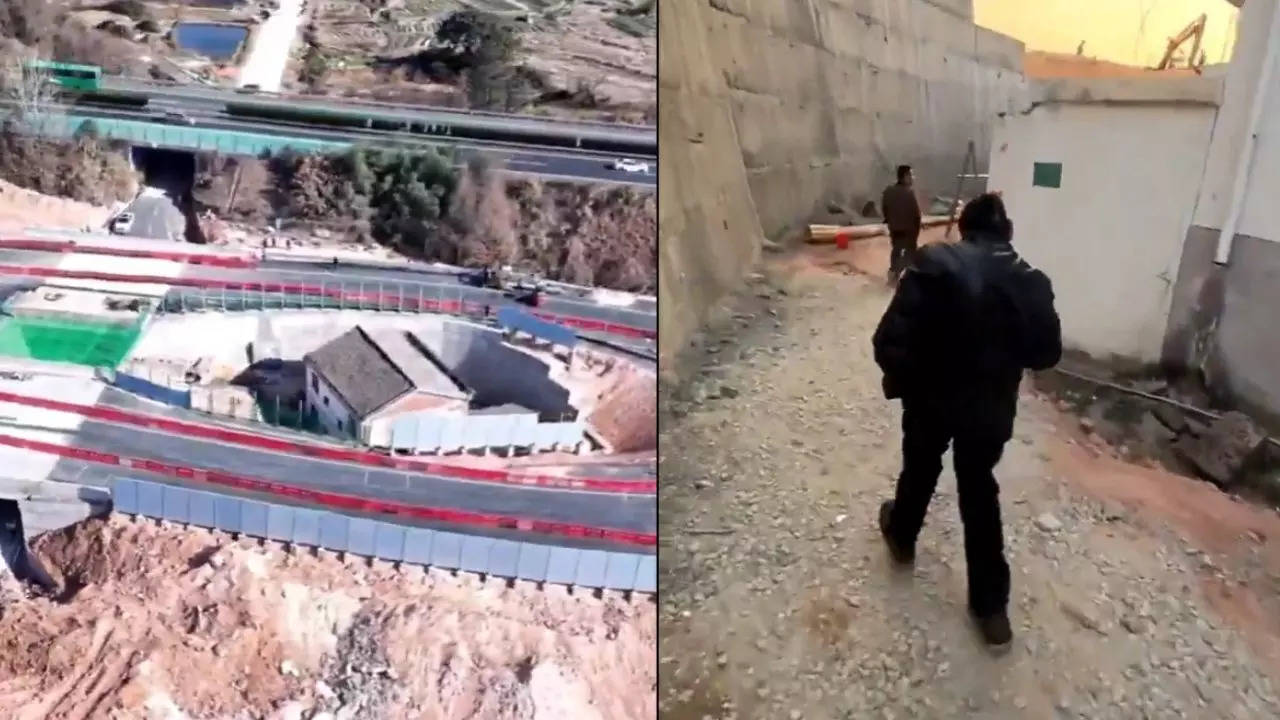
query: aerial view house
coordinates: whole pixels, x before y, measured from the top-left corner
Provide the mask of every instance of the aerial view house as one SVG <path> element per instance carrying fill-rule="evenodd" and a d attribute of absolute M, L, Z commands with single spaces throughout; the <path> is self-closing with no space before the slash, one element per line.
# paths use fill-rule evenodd
<path fill-rule="evenodd" d="M 365 443 L 398 420 L 418 414 L 467 413 L 472 393 L 434 354 L 410 333 L 396 330 L 367 331 L 357 326 L 303 357 L 306 375 L 306 411 L 314 416 L 327 433 L 356 438 Z"/>

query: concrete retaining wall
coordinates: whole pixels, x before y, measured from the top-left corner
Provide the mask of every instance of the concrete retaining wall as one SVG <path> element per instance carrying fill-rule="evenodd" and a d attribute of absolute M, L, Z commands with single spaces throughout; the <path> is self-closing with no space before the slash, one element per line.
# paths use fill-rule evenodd
<path fill-rule="evenodd" d="M 973 25 L 969 0 L 708 0 L 659 0 L 661 165 L 659 333 L 664 368 L 668 368 L 719 299 L 734 288 L 757 259 L 762 237 L 773 238 L 800 226 L 831 199 L 848 206 L 877 195 L 899 163 L 914 164 L 922 192 L 947 192 L 960 170 L 968 139 L 976 142 L 981 171 L 987 157 L 991 122 L 1023 92 L 1022 43 Z"/>
<path fill-rule="evenodd" d="M 385 560 L 539 582 L 651 593 L 656 592 L 657 571 L 655 555 L 574 548 L 447 532 L 267 502 L 127 478 L 115 478 L 112 491 L 115 512 L 154 518 L 189 525 Z"/>

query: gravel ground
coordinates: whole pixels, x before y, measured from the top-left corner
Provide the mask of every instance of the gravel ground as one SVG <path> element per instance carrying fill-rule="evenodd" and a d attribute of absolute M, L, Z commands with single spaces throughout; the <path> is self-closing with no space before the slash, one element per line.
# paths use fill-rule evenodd
<path fill-rule="evenodd" d="M 887 290 L 835 260 L 843 274 L 788 260 L 755 279 L 722 335 L 705 338 L 706 361 L 693 382 L 665 396 L 661 443 L 660 712 L 672 720 L 712 718 L 1263 718 L 1280 716 L 1269 663 L 1254 652 L 1276 640 L 1260 620 L 1216 612 L 1205 583 L 1245 598 L 1258 589 L 1274 591 L 1277 575 L 1257 562 L 1236 565 L 1234 558 L 1271 549 L 1259 531 L 1217 526 L 1220 555 L 1202 552 L 1198 535 L 1150 508 L 1176 505 L 1161 493 L 1182 493 L 1188 506 L 1234 503 L 1225 495 L 1201 499 L 1202 485 L 1166 473 L 1146 506 L 1111 457 L 1062 430 L 1066 423 L 1052 404 L 1028 392 L 1021 401 L 1018 429 L 998 469 L 1013 585 L 1014 650 L 999 658 L 987 653 L 967 619 L 962 535 L 951 469 L 945 470 L 920 541 L 915 571 L 893 569 L 874 524 L 876 507 L 890 493 L 899 465 L 899 406 L 883 399 L 869 339 L 889 297 Z M 1124 502 L 1107 496 L 1108 473 L 1128 484 Z M 1274 513 L 1258 509 L 1262 523 L 1275 523 Z"/>

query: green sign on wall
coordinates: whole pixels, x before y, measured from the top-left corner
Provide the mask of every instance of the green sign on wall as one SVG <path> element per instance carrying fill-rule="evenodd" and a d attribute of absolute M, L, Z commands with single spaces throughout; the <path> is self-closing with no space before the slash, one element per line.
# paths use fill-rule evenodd
<path fill-rule="evenodd" d="M 1033 169 L 1033 187 L 1061 188 L 1062 168 L 1062 163 L 1049 163 L 1035 162 Z"/>

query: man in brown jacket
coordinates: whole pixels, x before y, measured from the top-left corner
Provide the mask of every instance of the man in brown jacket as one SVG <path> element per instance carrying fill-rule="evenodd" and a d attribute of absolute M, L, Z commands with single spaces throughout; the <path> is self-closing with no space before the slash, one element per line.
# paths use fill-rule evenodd
<path fill-rule="evenodd" d="M 897 183 L 889 186 L 883 192 L 881 205 L 884 218 L 890 234 L 891 242 L 890 266 L 888 280 L 890 284 L 894 284 L 905 268 L 911 264 L 916 252 L 922 221 L 922 217 L 918 201 L 913 189 L 913 177 L 912 168 L 908 165 L 900 165 L 897 169 Z"/>

